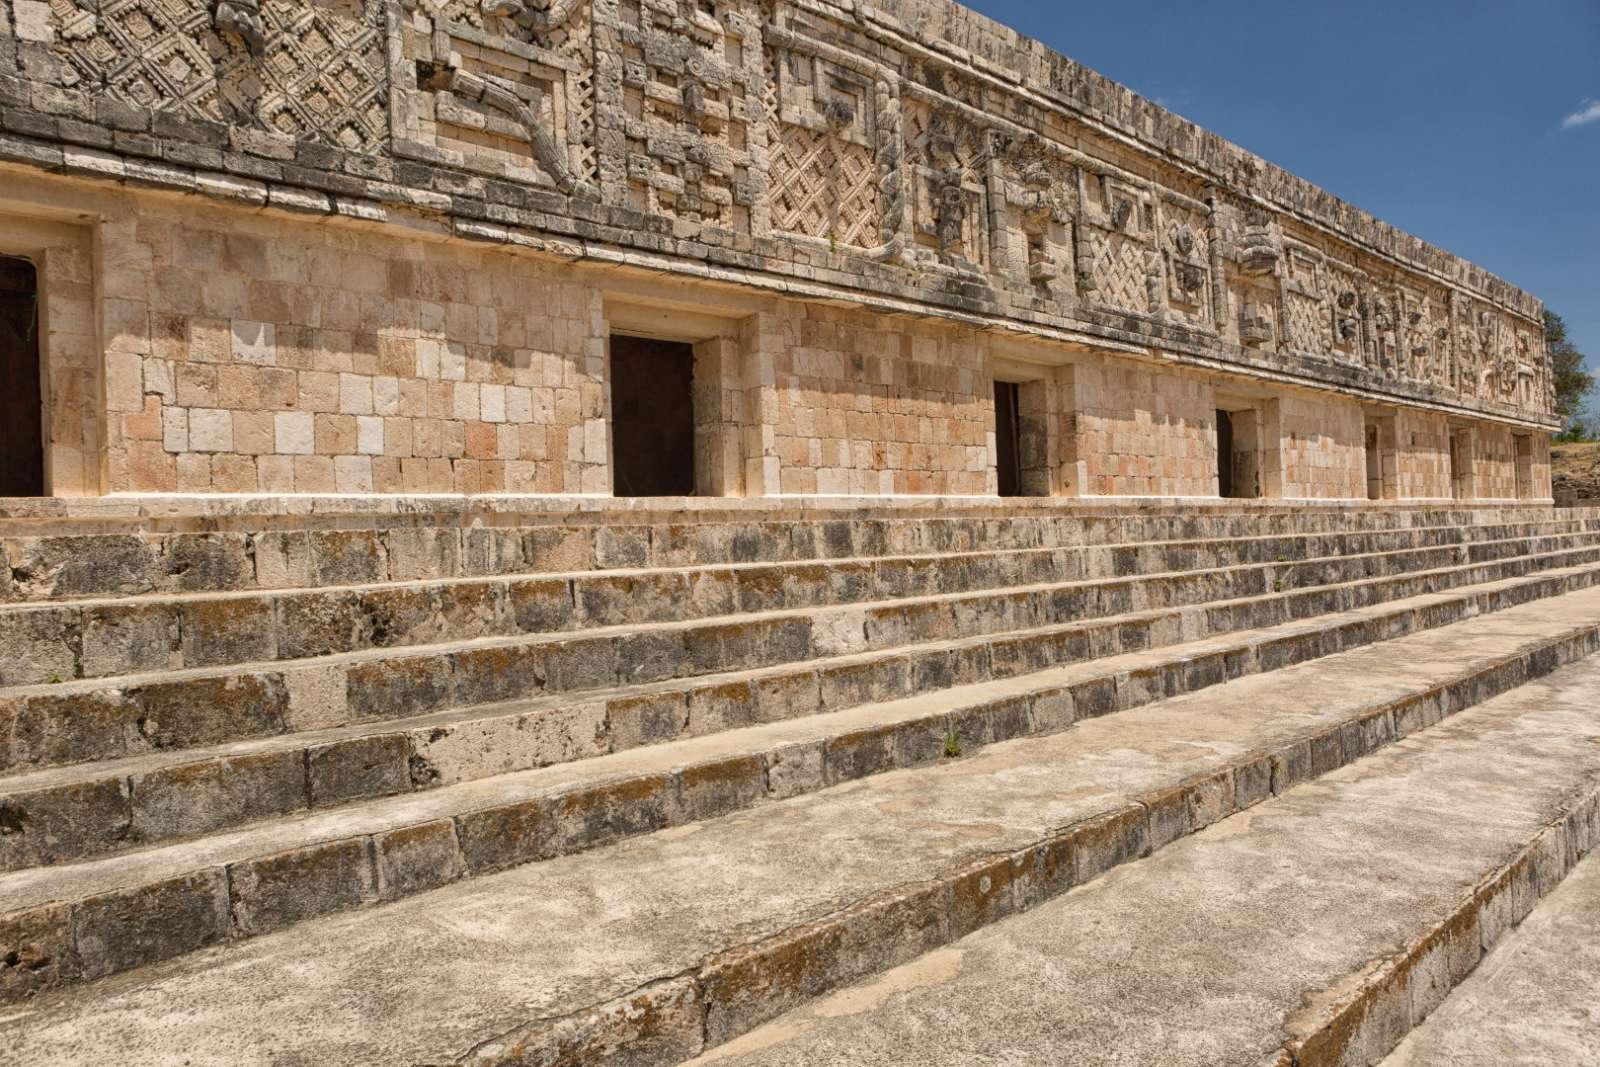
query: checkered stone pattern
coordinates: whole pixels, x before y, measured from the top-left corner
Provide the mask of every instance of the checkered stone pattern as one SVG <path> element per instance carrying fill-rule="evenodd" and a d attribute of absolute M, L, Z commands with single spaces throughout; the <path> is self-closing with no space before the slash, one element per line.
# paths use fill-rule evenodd
<path fill-rule="evenodd" d="M 268 43 L 259 58 L 213 29 L 211 5 L 194 0 L 52 0 L 52 14 L 58 33 L 57 49 L 84 89 L 104 92 L 120 102 L 200 120 L 247 125 L 290 139 L 318 141 L 356 152 L 375 152 L 387 142 L 383 0 L 363 0 L 340 9 L 282 0 L 268 0 L 261 7 Z"/>
<path fill-rule="evenodd" d="M 785 125 L 777 142 L 771 165 L 773 188 L 773 225 L 776 230 L 825 239 L 844 246 L 869 247 L 877 242 L 880 227 L 876 169 L 869 148 L 797 126 Z"/>

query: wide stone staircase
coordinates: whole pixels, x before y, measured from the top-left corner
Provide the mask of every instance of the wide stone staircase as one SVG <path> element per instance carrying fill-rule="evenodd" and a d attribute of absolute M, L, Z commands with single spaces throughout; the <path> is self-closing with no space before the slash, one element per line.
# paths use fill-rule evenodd
<path fill-rule="evenodd" d="M 1447 719 L 1488 713 L 1600 647 L 1600 512 L 1522 508 L 1051 507 L 612 509 L 549 514 L 415 502 L 371 507 L 112 504 L 0 515 L 0 1041 L 29 1063 L 668 1064 L 738 1052 L 765 1023 L 833 991 L 917 960 L 1009 915 L 1073 907 L 1072 890 L 1121 865 L 1156 864 L 1178 840 L 1232 823 L 1395 747 L 1430 744 Z M 1600 806 L 1557 809 L 1600 780 L 1600 690 L 1585 740 L 1501 845 L 1562 825 L 1562 859 L 1516 898 L 1525 911 L 1600 834 Z M 1335 1033 L 1324 1058 L 1290 1050 L 1285 1064 L 1363 1062 Z M 791 1062 L 880 1062 L 846 1043 Z M 969 1049 L 947 1062 L 997 1062 L 994 1050 Z"/>

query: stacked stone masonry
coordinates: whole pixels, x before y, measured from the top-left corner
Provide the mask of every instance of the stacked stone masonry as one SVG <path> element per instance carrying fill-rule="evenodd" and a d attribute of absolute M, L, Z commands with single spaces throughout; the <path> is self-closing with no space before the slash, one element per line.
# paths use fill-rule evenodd
<path fill-rule="evenodd" d="M 609 338 L 620 333 L 694 345 L 694 491 L 707 496 L 989 495 L 1014 479 L 1028 496 L 1548 500 L 1552 386 L 1538 301 L 1479 269 L 1403 234 L 1038 45 L 946 0 L 837 4 L 824 0 L 0 0 L 0 252 L 37 265 L 48 493 L 610 494 L 617 483 Z M 999 419 L 996 383 L 1016 386 L 1016 418 Z"/>

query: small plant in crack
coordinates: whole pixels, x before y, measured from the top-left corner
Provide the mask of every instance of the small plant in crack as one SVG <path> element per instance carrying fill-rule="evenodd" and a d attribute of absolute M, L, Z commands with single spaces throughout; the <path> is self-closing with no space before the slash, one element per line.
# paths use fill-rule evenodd
<path fill-rule="evenodd" d="M 959 758 L 962 754 L 962 746 L 960 736 L 956 730 L 952 729 L 946 732 L 943 739 L 943 754 L 945 758 L 950 759 Z"/>
<path fill-rule="evenodd" d="M 46 684 L 55 685 L 63 684 L 65 680 L 63 676 L 58 672 L 52 672 L 46 679 Z"/>

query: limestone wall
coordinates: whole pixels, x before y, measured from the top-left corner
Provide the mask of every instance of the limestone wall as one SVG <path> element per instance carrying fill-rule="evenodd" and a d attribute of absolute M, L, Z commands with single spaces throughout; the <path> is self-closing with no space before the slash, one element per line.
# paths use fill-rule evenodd
<path fill-rule="evenodd" d="M 1073 368 L 1067 411 L 1076 412 L 1070 421 L 1080 489 L 1086 495 L 1117 496 L 1215 496 L 1217 492 L 1215 407 L 1212 383 L 1202 376 L 1171 372 L 1137 363 L 1106 359 L 1085 361 Z"/>
<path fill-rule="evenodd" d="M 782 493 L 975 495 L 993 491 L 992 396 L 985 370 L 987 347 L 973 331 L 902 323 L 886 324 L 867 316 L 820 308 L 795 308 L 782 317 L 783 331 L 774 355 L 778 415 L 775 430 Z"/>
<path fill-rule="evenodd" d="M 1399 497 L 1415 499 L 1450 499 L 1452 494 L 1448 419 L 1436 413 L 1406 410 L 1398 418 L 1399 476 Z"/>
<path fill-rule="evenodd" d="M 597 292 L 531 260 L 468 246 L 427 243 L 228 210 L 111 197 L 100 232 L 103 259 L 128 266 L 112 273 L 105 320 L 108 375 L 109 487 L 112 491 L 247 492 L 608 492 L 603 380 L 605 345 Z"/>
<path fill-rule="evenodd" d="M 1280 444 L 1282 452 L 1282 497 L 1301 499 L 1358 499 L 1367 493 L 1363 411 L 1358 403 L 1333 397 L 1318 397 L 1292 392 L 1278 401 Z"/>

